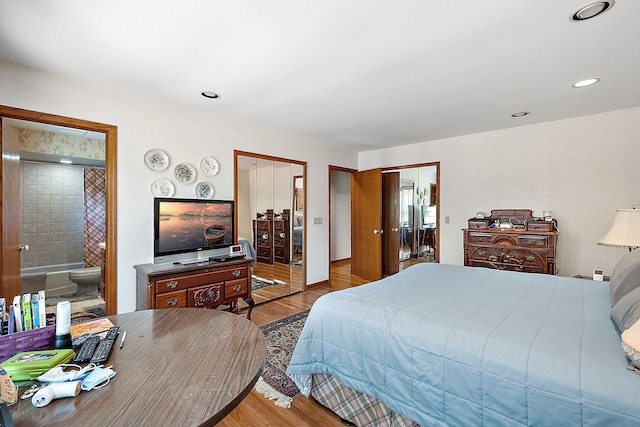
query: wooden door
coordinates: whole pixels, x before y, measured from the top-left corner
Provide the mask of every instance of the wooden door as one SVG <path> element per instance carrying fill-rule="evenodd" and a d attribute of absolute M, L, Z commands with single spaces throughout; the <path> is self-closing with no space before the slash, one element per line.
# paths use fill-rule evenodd
<path fill-rule="evenodd" d="M 0 295 L 4 296 L 9 304 L 14 295 L 21 295 L 20 270 L 20 253 L 19 249 L 20 241 L 20 177 L 19 140 L 17 132 L 2 119 L 0 126 L 2 130 L 1 149 L 2 155 L 0 184 L 2 191 L 2 212 L 0 241 L 1 239 L 1 254 L 2 260 L 0 264 L 1 272 Z"/>
<path fill-rule="evenodd" d="M 382 276 L 382 237 L 380 232 L 383 228 L 382 219 L 382 176 L 381 169 L 374 169 L 368 171 L 353 173 L 351 177 L 351 225 L 352 229 L 351 236 L 351 264 L 352 274 L 368 280 L 379 280 Z"/>
<path fill-rule="evenodd" d="M 382 268 L 383 276 L 392 275 L 399 272 L 400 233 L 399 223 L 400 223 L 400 172 L 389 172 L 382 174 L 382 191 L 383 221 L 383 232 L 382 236 L 383 240 L 382 251 Z"/>

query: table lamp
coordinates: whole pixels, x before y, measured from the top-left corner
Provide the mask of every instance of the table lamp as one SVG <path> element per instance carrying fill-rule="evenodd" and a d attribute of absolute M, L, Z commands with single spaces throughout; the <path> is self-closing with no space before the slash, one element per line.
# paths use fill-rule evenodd
<path fill-rule="evenodd" d="M 640 247 L 640 210 L 634 205 L 634 209 L 618 209 L 612 225 L 610 229 L 606 235 L 598 241 L 599 245 L 618 247 L 626 247 L 631 251 L 636 248 Z"/>

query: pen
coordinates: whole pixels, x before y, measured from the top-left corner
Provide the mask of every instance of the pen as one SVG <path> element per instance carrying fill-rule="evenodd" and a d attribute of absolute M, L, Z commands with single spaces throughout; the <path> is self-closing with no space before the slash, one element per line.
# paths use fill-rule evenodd
<path fill-rule="evenodd" d="M 124 331 L 123 334 L 120 344 L 120 349 L 124 348 L 123 347 L 126 336 L 127 331 Z"/>

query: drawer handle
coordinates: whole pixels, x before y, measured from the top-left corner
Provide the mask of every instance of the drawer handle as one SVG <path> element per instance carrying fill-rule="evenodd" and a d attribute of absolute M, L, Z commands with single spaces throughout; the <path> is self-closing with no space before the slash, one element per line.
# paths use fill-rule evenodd
<path fill-rule="evenodd" d="M 486 241 L 486 237 L 476 237 L 473 239 L 477 242 L 482 242 Z"/>
<path fill-rule="evenodd" d="M 174 297 L 167 300 L 167 304 L 170 306 L 176 306 L 178 303 L 178 299 Z"/>
<path fill-rule="evenodd" d="M 268 239 L 268 235 L 267 234 L 263 234 L 262 237 L 262 239 L 266 240 Z"/>
<path fill-rule="evenodd" d="M 534 262 L 536 259 L 536 257 L 532 255 L 527 255 L 525 258 L 526 261 L 529 262 Z"/>
<path fill-rule="evenodd" d="M 239 277 L 241 273 L 240 270 L 234 270 L 232 273 L 233 276 L 237 278 L 238 277 Z"/>
<path fill-rule="evenodd" d="M 233 287 L 233 291 L 236 292 L 242 291 L 240 290 L 242 289 L 241 285 L 234 285 Z"/>
<path fill-rule="evenodd" d="M 168 281 L 167 287 L 171 289 L 175 289 L 178 285 L 178 281 L 177 280 L 173 280 L 169 282 Z"/>
<path fill-rule="evenodd" d="M 487 255 L 487 252 L 483 250 L 477 252 L 478 256 L 479 256 L 483 257 Z"/>
<path fill-rule="evenodd" d="M 529 240 L 524 240 L 524 242 L 523 243 L 527 245 L 536 245 L 537 241 L 538 240 L 531 239 L 527 239 Z"/>
<path fill-rule="evenodd" d="M 284 232 L 282 233 L 280 233 L 280 237 L 283 238 L 286 236 Z"/>

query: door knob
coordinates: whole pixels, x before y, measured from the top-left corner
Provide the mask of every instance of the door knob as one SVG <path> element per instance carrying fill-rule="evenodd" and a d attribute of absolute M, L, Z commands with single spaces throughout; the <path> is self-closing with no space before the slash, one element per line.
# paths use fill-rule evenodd
<path fill-rule="evenodd" d="M 20 252 L 25 251 L 25 252 L 29 251 L 29 245 L 18 245 L 18 251 Z"/>
<path fill-rule="evenodd" d="M 399 228 L 395 227 L 393 227 L 392 230 L 392 232 L 398 232 L 399 230 Z"/>
<path fill-rule="evenodd" d="M 378 234 L 378 233 L 382 234 L 383 232 L 382 228 L 381 230 L 375 230 L 374 228 L 374 234 Z"/>

